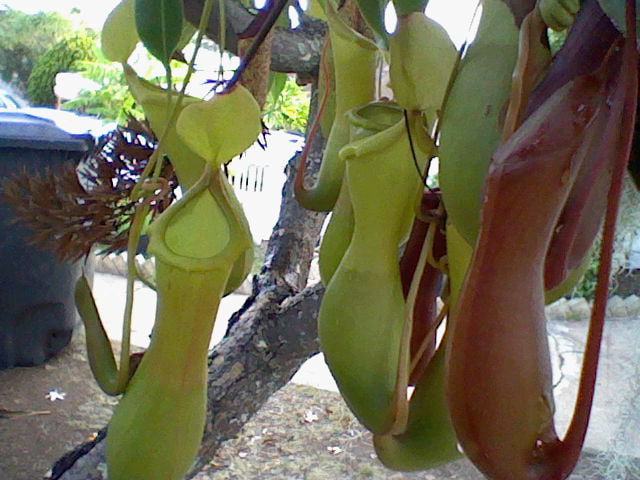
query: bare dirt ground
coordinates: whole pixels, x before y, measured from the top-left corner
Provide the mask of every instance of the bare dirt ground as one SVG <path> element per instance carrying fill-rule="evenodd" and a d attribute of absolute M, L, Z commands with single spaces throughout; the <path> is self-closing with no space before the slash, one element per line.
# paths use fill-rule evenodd
<path fill-rule="evenodd" d="M 0 480 L 41 480 L 55 460 L 75 446 L 85 441 L 108 421 L 117 400 L 104 394 L 94 381 L 85 356 L 83 340 L 79 334 L 63 352 L 44 365 L 33 367 L 19 367 L 0 371 Z"/>
<path fill-rule="evenodd" d="M 218 453 L 208 469 L 197 476 L 197 480 L 274 480 L 278 479 L 299 480 L 485 480 L 484 476 L 477 471 L 469 461 L 463 459 L 432 470 L 420 472 L 395 472 L 386 468 L 377 460 L 371 442 L 371 436 L 354 418 L 338 394 L 305 386 L 290 383 L 275 395 L 245 427 L 238 438 L 227 442 Z M 596 472 L 599 453 L 587 450 L 570 480 L 638 480 L 638 477 L 614 478 Z"/>
<path fill-rule="evenodd" d="M 212 461 L 208 469 L 198 475 L 197 480 L 335 480 L 386 479 L 393 480 L 414 479 L 437 480 L 482 480 L 482 476 L 466 461 L 459 461 L 440 469 L 417 473 L 400 473 L 387 470 L 375 457 L 369 434 L 355 420 L 337 393 L 290 383 L 274 396 L 245 427 L 238 438 L 228 441 Z M 56 459 L 76 445 L 89 438 L 108 421 L 115 400 L 101 393 L 93 381 L 85 358 L 81 335 L 63 353 L 43 366 L 0 371 L 0 480 L 41 480 Z M 593 473 L 593 462 L 598 458 L 594 452 L 587 452 L 585 460 L 572 479 L 610 480 L 614 478 Z"/>

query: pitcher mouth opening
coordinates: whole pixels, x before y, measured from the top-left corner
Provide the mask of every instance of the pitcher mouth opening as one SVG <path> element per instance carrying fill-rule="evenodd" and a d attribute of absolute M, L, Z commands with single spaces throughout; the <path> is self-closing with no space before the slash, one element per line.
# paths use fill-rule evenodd
<path fill-rule="evenodd" d="M 347 114 L 355 134 L 353 140 L 382 131 L 394 125 L 403 118 L 403 109 L 398 105 L 389 101 L 375 101 L 351 110 Z M 358 130 L 364 131 L 358 134 Z"/>

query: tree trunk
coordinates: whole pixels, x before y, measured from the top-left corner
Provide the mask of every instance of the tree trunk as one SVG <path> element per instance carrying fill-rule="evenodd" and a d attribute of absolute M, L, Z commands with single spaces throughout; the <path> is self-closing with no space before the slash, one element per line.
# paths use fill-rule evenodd
<path fill-rule="evenodd" d="M 208 406 L 207 423 L 201 449 L 189 479 L 206 465 L 224 441 L 234 437 L 242 427 L 276 391 L 286 384 L 304 362 L 318 351 L 316 320 L 323 289 L 322 285 L 306 286 L 311 262 L 326 214 L 307 211 L 298 205 L 293 195 L 293 182 L 300 154 L 296 154 L 288 163 L 279 217 L 268 244 L 264 264 L 260 274 L 253 279 L 253 293 L 230 321 L 226 336 L 213 350 L 209 358 Z M 51 480 L 106 480 L 105 451 L 105 426 L 95 440 L 83 444 L 57 461 L 52 470 Z M 311 172 L 318 168 L 325 141 L 318 132 L 308 159 Z M 316 111 L 315 87 L 313 93 L 311 115 Z"/>

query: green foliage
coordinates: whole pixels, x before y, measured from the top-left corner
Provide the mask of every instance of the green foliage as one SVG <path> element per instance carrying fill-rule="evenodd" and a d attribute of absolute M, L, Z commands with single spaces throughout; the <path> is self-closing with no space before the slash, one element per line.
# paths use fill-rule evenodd
<path fill-rule="evenodd" d="M 95 59 L 77 62 L 76 70 L 81 76 L 98 84 L 100 88 L 94 91 L 81 91 L 77 98 L 65 102 L 61 105 L 63 109 L 72 110 L 94 115 L 106 120 L 114 121 L 121 125 L 125 125 L 130 115 L 139 119 L 145 119 L 144 111 L 135 101 L 129 90 L 124 73 L 120 64 L 109 61 L 98 48 Z M 181 65 L 176 62 L 171 62 L 174 69 L 173 80 L 179 84 L 185 80 L 180 70 Z M 162 85 L 167 79 L 163 76 L 148 78 L 153 84 Z M 152 56 L 147 54 L 144 61 L 151 62 Z"/>
<path fill-rule="evenodd" d="M 270 72 L 269 87 L 269 92 L 270 98 L 277 98 L 279 97 L 287 82 L 289 77 L 288 74 L 280 72 Z"/>
<path fill-rule="evenodd" d="M 559 32 L 549 29 L 548 31 L 548 35 L 550 47 L 553 54 L 559 51 L 562 46 L 567 38 L 568 30 L 559 31 Z"/>
<path fill-rule="evenodd" d="M 168 67 L 173 53 L 181 40 L 183 28 L 183 6 L 181 0 L 135 0 L 135 11 L 136 27 L 141 40 L 149 52 Z"/>
<path fill-rule="evenodd" d="M 280 129 L 300 133 L 304 133 L 307 123 L 309 111 L 309 94 L 303 90 L 303 88 L 296 83 L 294 77 L 288 77 L 282 89 L 277 93 L 270 92 L 264 108 L 263 119 L 269 128 Z"/>
<path fill-rule="evenodd" d="M 594 299 L 599 265 L 599 251 L 600 241 L 597 246 L 591 253 L 591 260 L 588 268 L 580 282 L 576 286 L 569 297 L 581 297 L 590 300 Z"/>
<path fill-rule="evenodd" d="M 58 73 L 78 70 L 82 61 L 96 60 L 96 40 L 93 36 L 85 35 L 77 35 L 62 40 L 55 45 L 38 60 L 28 80 L 27 92 L 30 100 L 36 105 L 51 106 L 55 105 L 56 99 L 54 92 L 55 78 Z"/>
<path fill-rule="evenodd" d="M 144 118 L 144 113 L 136 104 L 127 86 L 122 69 L 119 64 L 99 60 L 94 62 L 90 61 L 83 61 L 78 63 L 78 70 L 84 78 L 90 79 L 101 86 L 97 91 L 82 91 L 78 97 L 62 104 L 63 109 L 85 112 L 107 120 L 114 121 L 121 125 L 125 124 L 129 113 L 140 119 Z"/>
<path fill-rule="evenodd" d="M 37 61 L 52 45 L 73 34 L 72 23 L 57 13 L 43 12 L 34 15 L 30 15 L 18 10 L 7 9 L 0 12 L 0 78 L 15 87 L 22 93 L 26 92 L 28 79 Z"/>

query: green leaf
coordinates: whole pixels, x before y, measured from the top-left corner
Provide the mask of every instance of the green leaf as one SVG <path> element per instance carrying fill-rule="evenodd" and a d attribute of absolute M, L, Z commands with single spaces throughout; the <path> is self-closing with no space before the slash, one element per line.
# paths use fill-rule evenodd
<path fill-rule="evenodd" d="M 386 45 L 386 39 L 388 35 L 385 26 L 385 10 L 389 0 L 358 0 L 358 5 L 365 20 L 376 36 Z"/>
<path fill-rule="evenodd" d="M 149 52 L 161 61 L 164 65 L 168 66 L 173 53 L 180 42 L 183 31 L 183 4 L 181 0 L 135 0 L 135 11 L 136 27 L 141 40 Z"/>
<path fill-rule="evenodd" d="M 229 92 L 219 94 L 205 102 L 194 103 L 185 107 L 178 118 L 176 125 L 176 131 L 185 144 L 206 160 L 214 164 L 218 167 L 243 152 L 255 142 L 262 129 L 260 108 L 252 94 L 244 87 L 238 84 Z"/>
<path fill-rule="evenodd" d="M 122 0 L 109 15 L 102 29 L 101 36 L 101 44 L 102 50 L 106 58 L 113 62 L 125 63 L 136 47 L 139 40 L 135 24 L 135 7 L 134 0 Z"/>
<path fill-rule="evenodd" d="M 270 76 L 269 85 L 269 93 L 272 99 L 278 99 L 286 84 L 288 77 L 287 73 L 277 72 L 271 72 Z"/>
<path fill-rule="evenodd" d="M 612 21 L 616 28 L 622 33 L 626 33 L 626 14 L 625 16 L 627 0 L 598 0 L 600 6 L 605 13 Z M 638 21 L 640 18 L 640 0 L 636 0 L 636 29 L 640 37 L 640 28 L 638 28 Z"/>

